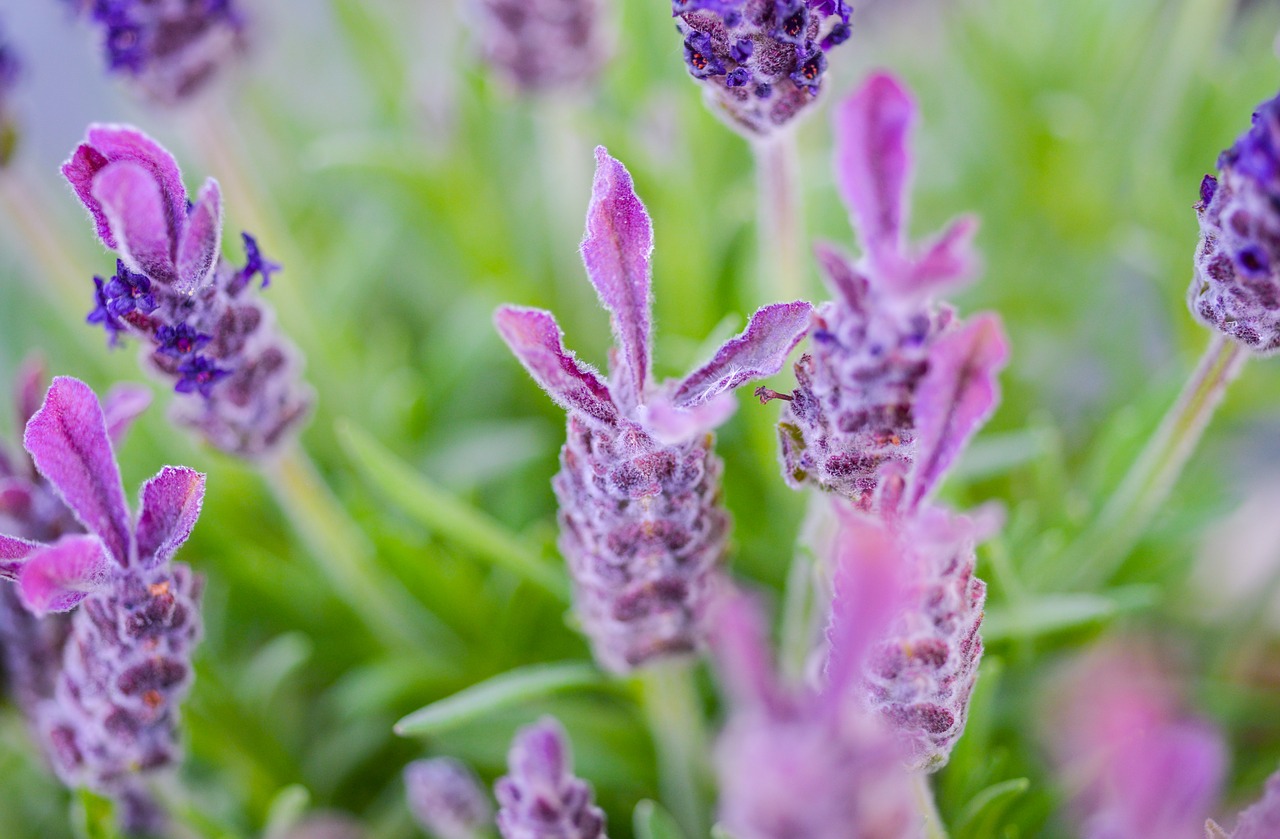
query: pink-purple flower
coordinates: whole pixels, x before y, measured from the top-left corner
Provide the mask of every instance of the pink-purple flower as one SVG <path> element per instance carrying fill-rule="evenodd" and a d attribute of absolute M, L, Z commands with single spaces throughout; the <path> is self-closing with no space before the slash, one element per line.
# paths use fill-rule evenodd
<path fill-rule="evenodd" d="M 413 761 L 405 769 L 403 774 L 409 808 L 418 823 L 439 839 L 479 839 L 489 834 L 493 819 L 493 810 L 488 797 L 472 770 L 465 764 L 453 758 L 440 757 Z"/>
<path fill-rule="evenodd" d="M 496 782 L 495 792 L 501 808 L 497 815 L 497 825 L 503 839 L 606 839 L 604 813 L 594 802 L 590 785 L 573 774 L 572 757 L 567 736 L 560 724 L 553 717 L 546 717 L 517 733 L 508 755 L 509 773 Z"/>
<path fill-rule="evenodd" d="M 1229 833 L 1211 820 L 1206 827 L 1207 839 L 1271 839 L 1280 835 L 1280 771 L 1268 778 L 1262 798 L 1240 813 L 1234 830 Z"/>
<path fill-rule="evenodd" d="M 524 93 L 542 93 L 583 87 L 597 76 L 607 57 L 608 46 L 605 28 L 606 6 L 601 0 L 468 0 L 470 15 L 483 57 L 511 87 Z"/>

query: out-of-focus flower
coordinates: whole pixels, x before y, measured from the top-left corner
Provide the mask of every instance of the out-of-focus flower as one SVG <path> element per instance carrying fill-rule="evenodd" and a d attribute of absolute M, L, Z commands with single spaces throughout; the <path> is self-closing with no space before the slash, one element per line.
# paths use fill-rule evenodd
<path fill-rule="evenodd" d="M 0 168 L 4 167 L 11 159 L 17 143 L 17 128 L 12 107 L 12 97 L 22 73 L 21 65 L 13 48 L 4 38 L 3 28 L 0 28 Z"/>
<path fill-rule="evenodd" d="M 469 0 L 469 10 L 484 59 L 512 87 L 524 93 L 542 93 L 583 87 L 594 79 L 605 62 L 608 50 L 604 18 L 604 6 L 601 0 Z"/>
<path fill-rule="evenodd" d="M 126 77 L 146 96 L 162 104 L 171 104 L 187 99 L 207 85 L 220 69 L 246 48 L 246 20 L 237 0 L 68 0 L 78 15 L 90 21 L 100 30 L 105 61 L 109 70 Z"/>
<path fill-rule="evenodd" d="M 24 444 L 38 470 L 54 489 L 85 531 L 45 543 L 8 535 L 0 536 L 0 576 L 15 580 L 23 605 L 37 616 L 81 606 L 72 616 L 51 698 L 41 702 L 35 713 L 57 773 L 69 787 L 85 786 L 121 800 L 125 817 L 152 822 L 156 814 L 138 796 L 137 778 L 177 761 L 177 710 L 192 681 L 190 657 L 200 631 L 197 602 L 202 584 L 186 566 L 170 562 L 193 529 L 203 499 L 204 475 L 183 467 L 166 467 L 144 485 L 136 523 L 128 508 L 111 444 L 107 417 L 91 388 L 76 379 L 55 377 L 42 406 L 27 423 Z"/>
<path fill-rule="evenodd" d="M 617 347 L 611 354 L 608 382 L 564 348 L 560 330 L 551 312 L 502 306 L 494 317 L 499 332 L 536 381 L 568 412 L 568 437 L 553 486 L 560 504 L 561 546 L 574 579 L 577 610 L 600 663 L 620 673 L 660 656 L 690 652 L 698 646 L 713 574 L 722 559 L 729 518 L 721 503 L 721 463 L 712 450 L 712 430 L 726 419 L 736 407 L 730 391 L 746 382 L 776 373 L 807 328 L 811 307 L 801 302 L 769 305 L 756 312 L 744 332 L 725 343 L 710 361 L 681 381 L 655 385 L 650 370 L 650 279 L 651 223 L 625 168 L 601 149 L 582 251 L 587 272 L 610 316 Z"/>
<path fill-rule="evenodd" d="M 321 811 L 305 817 L 283 834 L 282 839 L 364 839 L 368 835 L 361 823 L 348 814 L 338 811 Z"/>
<path fill-rule="evenodd" d="M 759 389 L 761 399 L 782 398 L 789 401 L 779 428 L 786 480 L 795 488 L 811 485 L 842 495 L 864 509 L 872 503 L 884 467 L 933 471 L 946 466 L 964 444 L 967 434 L 955 436 L 936 452 L 943 461 L 919 463 L 919 423 L 922 410 L 961 410 L 970 432 L 994 409 L 995 376 L 1008 354 L 998 317 L 984 314 L 962 328 L 951 309 L 934 301 L 936 292 L 956 285 L 972 274 L 976 260 L 970 247 L 976 221 L 963 217 L 918 252 L 905 246 L 907 195 L 912 164 L 908 141 L 918 110 L 907 90 L 889 74 L 876 74 L 836 110 L 836 179 L 861 240 L 864 256 L 855 265 L 829 246 L 820 246 L 817 253 L 835 298 L 816 311 L 810 349 L 795 366 L 798 386 L 790 396 Z"/>
<path fill-rule="evenodd" d="M 555 718 L 545 717 L 537 723 L 518 732 L 508 756 L 509 774 L 499 779 L 494 788 L 501 808 L 497 815 L 497 825 L 503 839 L 605 839 L 605 819 L 603 811 L 594 804 L 590 785 L 573 774 L 572 757 L 567 736 Z"/>
<path fill-rule="evenodd" d="M 1276 772 L 1267 780 L 1263 798 L 1242 812 L 1239 816 L 1235 830 L 1229 833 L 1211 820 L 1206 827 L 1207 839 L 1271 839 L 1280 835 L 1280 772 Z"/>
<path fill-rule="evenodd" d="M 486 834 L 493 820 L 493 810 L 488 798 L 475 775 L 465 764 L 452 758 L 443 757 L 413 761 L 404 769 L 404 779 L 409 807 L 419 824 L 440 839 L 475 839 Z"/>
<path fill-rule="evenodd" d="M 1136 645 L 1112 642 L 1073 661 L 1054 686 L 1046 726 L 1050 751 L 1071 794 L 1072 809 L 1086 839 L 1126 839 L 1140 835 L 1165 839 L 1201 839 L 1206 818 L 1218 801 L 1228 759 L 1224 737 L 1211 723 L 1183 711 L 1175 685 L 1148 652 Z"/>
<path fill-rule="evenodd" d="M 1218 158 L 1219 177 L 1205 176 L 1196 209 L 1202 234 L 1195 258 L 1196 274 L 1189 291 L 1189 304 L 1194 316 L 1257 355 L 1268 355 L 1280 350 L 1280 96 L 1262 103 L 1254 114 L 1252 127 Z"/>
<path fill-rule="evenodd" d="M 766 137 L 789 124 L 817 98 L 827 67 L 827 51 L 849 38 L 852 7 L 844 0 L 673 0 L 672 9 L 684 46 L 685 62 L 692 77 L 702 85 L 708 104 L 732 126 L 749 137 Z"/>
<path fill-rule="evenodd" d="M 150 138 L 131 127 L 95 125 L 61 170 L 92 217 L 102 242 L 119 256 L 112 279 L 95 278 L 95 307 L 86 320 L 104 326 L 113 345 L 121 334 L 134 335 L 147 341 L 146 367 L 170 381 L 185 398 L 175 403 L 174 418 L 219 449 L 247 458 L 266 457 L 291 439 L 310 409 L 312 394 L 300 380 L 301 366 L 296 350 L 277 328 L 272 310 L 259 298 L 253 280 L 260 276 L 262 288 L 280 267 L 263 256 L 255 239 L 244 233 L 247 263 L 238 269 L 221 257 L 222 207 L 218 182 L 208 178 L 194 201 L 190 201 L 174 158 Z"/>

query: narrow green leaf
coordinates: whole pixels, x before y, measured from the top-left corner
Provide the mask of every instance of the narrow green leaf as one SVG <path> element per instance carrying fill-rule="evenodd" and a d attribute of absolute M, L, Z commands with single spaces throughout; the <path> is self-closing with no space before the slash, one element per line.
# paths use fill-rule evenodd
<path fill-rule="evenodd" d="M 568 602 L 568 585 L 564 571 L 546 562 L 500 523 L 484 513 L 462 502 L 421 475 L 386 449 L 368 434 L 349 421 L 339 421 L 335 427 L 338 438 L 350 458 L 370 484 L 379 489 L 391 501 L 428 529 L 521 576 L 556 596 L 564 602 Z"/>
<path fill-rule="evenodd" d="M 731 833 L 720 824 L 718 823 L 713 825 L 710 832 L 710 839 L 735 839 Z"/>
<path fill-rule="evenodd" d="M 633 826 L 636 839 L 685 839 L 684 835 L 680 829 L 673 816 L 654 801 L 645 799 L 637 803 L 633 813 Z"/>
<path fill-rule="evenodd" d="M 1113 589 L 1103 594 L 1083 593 L 1069 593 L 1053 594 L 1030 598 L 1014 607 L 995 607 L 988 611 L 982 633 L 984 641 L 991 642 L 1013 639 L 1023 639 L 1075 629 L 1109 619 L 1123 612 L 1141 609 L 1151 605 L 1157 600 L 1158 590 L 1155 586 L 1135 585 Z"/>
<path fill-rule="evenodd" d="M 264 839 L 282 839 L 300 820 L 310 804 L 311 796 L 307 788 L 299 784 L 294 784 L 283 788 L 275 796 L 269 806 L 263 832 Z"/>
<path fill-rule="evenodd" d="M 1030 787 L 1030 781 L 1027 777 L 1008 780 L 991 785 L 975 795 L 964 808 L 954 824 L 954 829 L 958 831 L 967 826 L 1004 798 L 1024 794 Z"/>
<path fill-rule="evenodd" d="M 120 839 L 120 834 L 117 828 L 113 801 L 82 788 L 72 800 L 72 824 L 78 839 Z"/>
<path fill-rule="evenodd" d="M 568 690 L 603 687 L 608 683 L 594 666 L 583 662 L 560 663 L 531 665 L 515 669 L 486 680 L 442 700 L 432 703 L 401 719 L 395 726 L 395 732 L 402 736 L 428 735 L 437 733 L 509 706 Z"/>

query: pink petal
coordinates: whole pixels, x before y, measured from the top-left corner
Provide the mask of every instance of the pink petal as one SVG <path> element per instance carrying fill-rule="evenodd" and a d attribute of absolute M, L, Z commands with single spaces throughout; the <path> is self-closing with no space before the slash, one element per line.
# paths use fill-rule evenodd
<path fill-rule="evenodd" d="M 44 361 L 33 354 L 23 361 L 18 372 L 15 396 L 19 422 L 22 427 L 39 408 L 48 378 Z"/>
<path fill-rule="evenodd" d="M 744 331 L 724 344 L 709 363 L 688 376 L 677 388 L 672 398 L 672 404 L 679 409 L 694 407 L 752 380 L 772 375 L 780 370 L 791 351 L 808 331 L 812 307 L 807 301 L 766 305 L 755 313 Z"/>
<path fill-rule="evenodd" d="M 84 382 L 68 377 L 55 377 L 43 404 L 27 425 L 24 442 L 38 469 L 58 491 L 67 505 L 90 532 L 98 535 L 120 565 L 127 566 L 130 547 L 129 514 L 103 411 L 94 392 Z"/>
<path fill-rule="evenodd" d="M 581 252 L 588 275 L 611 318 L 611 325 L 629 381 L 627 392 L 642 402 L 649 376 L 651 317 L 650 283 L 651 279 L 650 255 L 653 248 L 652 226 L 647 211 L 635 193 L 630 172 L 601 146 L 596 149 L 597 167 Z"/>
<path fill-rule="evenodd" d="M 151 173 L 140 164 L 128 161 L 109 164 L 94 177 L 92 193 L 106 216 L 117 245 L 117 252 L 128 268 L 165 283 L 174 283 L 177 278 L 173 257 L 173 243 L 165 219 L 164 197 L 158 184 Z"/>
<path fill-rule="evenodd" d="M 661 393 L 653 396 L 646 405 L 640 407 L 637 412 L 638 418 L 645 430 L 664 445 L 675 445 L 683 443 L 722 425 L 737 410 L 737 402 L 730 393 L 723 393 L 691 408 L 683 409 L 674 407 L 665 395 Z"/>
<path fill-rule="evenodd" d="M 132 424 L 149 405 L 152 399 L 151 391 L 145 387 L 127 383 L 113 386 L 107 393 L 103 403 L 103 410 L 109 436 L 114 444 L 119 444 Z"/>
<path fill-rule="evenodd" d="M 752 597 L 725 582 L 712 604 L 708 617 L 708 641 L 712 659 L 721 683 L 735 703 L 744 706 L 776 707 L 782 703 L 784 692 L 776 678 L 773 658 L 768 641 L 768 629 L 759 604 Z"/>
<path fill-rule="evenodd" d="M 181 293 L 188 293 L 202 286 L 213 272 L 218 259 L 222 226 L 222 207 L 219 187 L 216 181 L 210 177 L 204 184 L 197 200 L 189 214 L 178 245 L 177 258 L 177 270 L 178 282 L 174 288 Z"/>
<path fill-rule="evenodd" d="M 109 572 L 109 561 L 100 540 L 90 534 L 65 537 L 31 555 L 23 567 L 18 581 L 20 594 L 25 606 L 37 615 L 53 612 L 67 611 L 105 583 Z"/>
<path fill-rule="evenodd" d="M 121 125 L 95 124 L 88 127 L 87 142 L 110 162 L 133 161 L 143 166 L 152 176 L 160 189 L 169 239 L 176 242 L 182 229 L 187 209 L 187 194 L 176 160 L 165 148 L 141 131 L 131 126 Z"/>
<path fill-rule="evenodd" d="M 841 197 L 850 211 L 864 249 L 877 261 L 902 254 L 909 184 L 913 163 L 909 145 L 909 136 L 916 119 L 917 107 L 911 95 L 899 81 L 887 73 L 878 73 L 871 76 L 860 89 L 838 106 L 834 119 L 836 149 L 835 166 L 837 184 Z"/>
<path fill-rule="evenodd" d="M 580 362 L 563 345 L 563 335 L 551 313 L 541 310 L 503 306 L 495 312 L 495 322 L 498 332 L 538 384 L 543 387 L 555 402 L 567 410 L 610 426 L 618 420 L 618 410 L 613 401 L 608 388 L 593 368 Z"/>
<path fill-rule="evenodd" d="M 997 375 L 1007 360 L 1008 348 L 998 316 L 982 313 L 958 329 L 938 339 L 930 350 L 928 370 L 918 386 L 915 408 L 917 436 L 915 465 L 910 480 L 908 507 L 917 506 L 938 483 L 972 436 L 994 410 L 999 398 Z"/>
<path fill-rule="evenodd" d="M 37 543 L 15 537 L 0 534 L 0 578 L 15 580 L 29 556 L 44 546 Z"/>
<path fill-rule="evenodd" d="M 167 466 L 144 485 L 141 493 L 140 510 L 136 533 L 139 560 L 144 568 L 154 568 L 168 562 L 190 535 L 200 513 L 205 487 L 205 475 L 185 467 Z"/>
<path fill-rule="evenodd" d="M 827 284 L 832 293 L 840 297 L 848 307 L 857 312 L 865 311 L 869 288 L 868 280 L 857 271 L 847 257 L 834 246 L 824 242 L 817 242 L 813 248 Z"/>

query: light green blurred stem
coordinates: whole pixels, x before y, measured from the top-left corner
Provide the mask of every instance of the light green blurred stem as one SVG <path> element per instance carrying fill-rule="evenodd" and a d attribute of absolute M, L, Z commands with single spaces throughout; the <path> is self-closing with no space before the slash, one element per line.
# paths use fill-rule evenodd
<path fill-rule="evenodd" d="M 924 821 L 924 836 L 928 839 L 948 839 L 948 835 L 940 814 L 937 809 L 929 779 L 929 775 L 921 772 L 913 773 L 912 783 L 918 811 Z"/>
<path fill-rule="evenodd" d="M 764 301 L 798 299 L 804 296 L 805 256 L 803 209 L 800 180 L 800 171 L 795 130 L 783 130 L 777 136 L 752 141 L 757 173 L 758 205 L 757 234 L 759 249 L 760 292 Z"/>
<path fill-rule="evenodd" d="M 1169 494 L 1198 443 L 1231 382 L 1235 379 L 1247 357 L 1238 344 L 1216 333 L 1182 392 L 1098 516 L 1073 547 L 1075 574 L 1074 583 L 1090 585 L 1106 579 L 1136 544 Z"/>
<path fill-rule="evenodd" d="M 642 703 L 651 732 L 657 757 L 662 802 L 679 823 L 687 837 L 705 837 L 708 831 L 702 791 L 706 770 L 707 739 L 705 721 L 694 678 L 696 662 L 691 660 L 670 660 L 648 665 L 638 675 Z"/>
<path fill-rule="evenodd" d="M 264 466 L 264 471 L 275 497 L 337 594 L 349 604 L 388 647 L 427 649 L 430 638 L 440 639 L 444 630 L 434 617 L 376 564 L 373 546 L 344 510 L 304 451 L 295 442 Z"/>
<path fill-rule="evenodd" d="M 85 271 L 71 255 L 47 202 L 47 196 L 39 183 L 30 179 L 19 169 L 12 167 L 0 171 L 0 205 L 7 219 L 6 234 L 15 253 L 22 254 L 42 273 L 36 285 L 44 289 L 62 308 L 81 303 L 87 312 L 92 299 L 92 288 Z"/>

